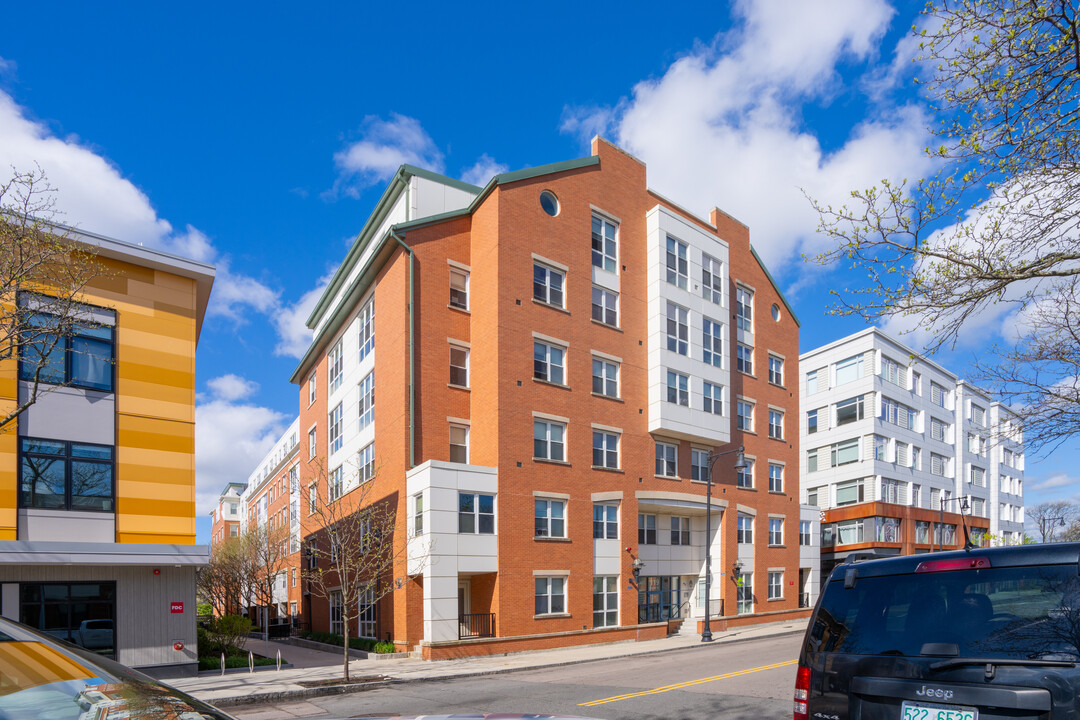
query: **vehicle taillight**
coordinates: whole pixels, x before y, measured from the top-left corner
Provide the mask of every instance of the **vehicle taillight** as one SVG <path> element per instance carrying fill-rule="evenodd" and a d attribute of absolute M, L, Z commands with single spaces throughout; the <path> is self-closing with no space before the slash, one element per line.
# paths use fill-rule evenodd
<path fill-rule="evenodd" d="M 968 569 L 979 569 L 992 567 L 989 558 L 983 557 L 976 558 L 965 558 L 941 560 L 934 560 L 921 562 L 916 568 L 915 573 L 935 572 L 950 571 Z"/>
<path fill-rule="evenodd" d="M 809 667 L 800 665 L 797 671 L 796 681 L 794 693 L 794 720 L 808 720 L 807 700 L 809 696 L 811 672 Z"/>

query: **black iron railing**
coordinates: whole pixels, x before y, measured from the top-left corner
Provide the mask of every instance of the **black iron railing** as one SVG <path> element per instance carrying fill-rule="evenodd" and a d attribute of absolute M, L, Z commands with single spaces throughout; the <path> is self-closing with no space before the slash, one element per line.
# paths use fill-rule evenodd
<path fill-rule="evenodd" d="M 459 639 L 490 637 L 495 637 L 495 613 L 473 613 L 459 616 Z"/>
<path fill-rule="evenodd" d="M 810 607 L 810 593 L 801 593 L 799 597 L 799 608 L 805 608 Z"/>

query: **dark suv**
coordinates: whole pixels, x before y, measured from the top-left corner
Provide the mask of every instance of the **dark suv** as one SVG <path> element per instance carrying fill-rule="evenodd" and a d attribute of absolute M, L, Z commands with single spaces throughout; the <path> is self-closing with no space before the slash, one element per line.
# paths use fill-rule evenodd
<path fill-rule="evenodd" d="M 795 693 L 795 720 L 915 720 L 1080 719 L 1080 542 L 925 554 L 837 565 L 826 581 L 808 627 L 799 661 Z"/>

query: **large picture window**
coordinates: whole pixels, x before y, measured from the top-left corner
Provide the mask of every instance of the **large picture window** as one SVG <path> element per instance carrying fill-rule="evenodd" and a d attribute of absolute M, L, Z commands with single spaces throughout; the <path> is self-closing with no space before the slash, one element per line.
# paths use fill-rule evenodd
<path fill-rule="evenodd" d="M 113 388 L 114 327 L 85 323 L 63 324 L 60 317 L 38 312 L 29 318 L 29 323 L 37 330 L 31 331 L 33 338 L 25 345 L 19 367 L 20 379 L 32 381 L 36 378 L 42 382 L 58 385 L 62 384 L 111 392 Z"/>
<path fill-rule="evenodd" d="M 29 438 L 20 438 L 20 506 L 61 510 L 114 511 L 113 479 L 114 475 L 113 448 L 109 446 Z"/>
<path fill-rule="evenodd" d="M 20 583 L 20 595 L 19 618 L 22 623 L 42 631 L 55 638 L 64 640 L 112 658 L 116 656 L 115 646 L 116 582 L 94 582 L 90 583 Z"/>

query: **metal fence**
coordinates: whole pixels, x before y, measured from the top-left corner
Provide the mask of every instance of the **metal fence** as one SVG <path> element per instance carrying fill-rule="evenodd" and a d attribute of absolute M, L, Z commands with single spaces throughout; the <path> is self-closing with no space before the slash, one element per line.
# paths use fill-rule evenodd
<path fill-rule="evenodd" d="M 459 616 L 459 639 L 490 637 L 495 637 L 495 613 L 473 613 Z"/>

